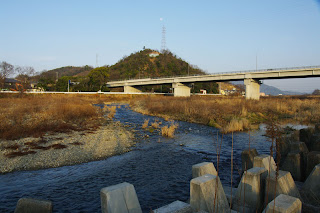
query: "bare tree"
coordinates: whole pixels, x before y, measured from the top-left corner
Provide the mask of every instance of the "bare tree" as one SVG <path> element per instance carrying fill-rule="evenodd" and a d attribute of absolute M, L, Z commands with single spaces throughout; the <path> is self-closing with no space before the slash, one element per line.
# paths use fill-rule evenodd
<path fill-rule="evenodd" d="M 5 79 L 10 75 L 14 73 L 14 66 L 4 61 L 0 64 L 0 82 L 1 88 L 4 88 L 5 83 Z"/>
<path fill-rule="evenodd" d="M 26 88 L 30 87 L 30 84 L 31 76 L 32 78 L 35 74 L 36 73 L 33 67 L 21 67 L 19 66 L 15 68 L 15 72 L 19 75 L 15 78 L 17 79 L 23 84 L 24 88 Z"/>

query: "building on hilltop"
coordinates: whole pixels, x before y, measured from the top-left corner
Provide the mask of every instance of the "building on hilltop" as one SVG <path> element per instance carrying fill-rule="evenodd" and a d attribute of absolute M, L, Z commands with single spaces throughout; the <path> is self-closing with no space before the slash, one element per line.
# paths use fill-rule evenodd
<path fill-rule="evenodd" d="M 154 52 L 149 53 L 149 57 L 156 57 L 160 55 L 160 53 L 156 51 L 152 51 Z"/>

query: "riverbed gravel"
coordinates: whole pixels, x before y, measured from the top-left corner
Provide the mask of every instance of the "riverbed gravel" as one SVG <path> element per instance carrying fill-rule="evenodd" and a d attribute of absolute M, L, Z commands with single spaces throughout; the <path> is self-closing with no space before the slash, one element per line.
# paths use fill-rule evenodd
<path fill-rule="evenodd" d="M 68 165 L 73 165 L 106 158 L 114 155 L 118 155 L 129 151 L 135 142 L 133 142 L 134 134 L 123 126 L 120 122 L 110 122 L 107 124 L 100 127 L 96 130 L 76 131 L 67 133 L 47 134 L 40 138 L 34 138 L 30 137 L 17 140 L 0 140 L 0 173 L 6 173 L 21 170 L 32 170 L 57 167 Z"/>

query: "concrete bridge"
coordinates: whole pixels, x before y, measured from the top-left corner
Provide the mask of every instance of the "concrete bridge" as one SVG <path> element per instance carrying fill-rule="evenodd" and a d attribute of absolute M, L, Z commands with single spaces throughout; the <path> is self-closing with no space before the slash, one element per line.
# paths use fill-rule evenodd
<path fill-rule="evenodd" d="M 311 66 L 307 67 L 286 68 L 274 69 L 268 69 L 252 71 L 245 71 L 231 72 L 221 73 L 206 75 L 184 76 L 175 77 L 155 78 L 138 79 L 119 81 L 115 81 L 107 82 L 107 87 L 124 87 L 124 93 L 141 93 L 141 91 L 135 87 L 140 86 L 153 85 L 172 84 L 174 96 L 179 97 L 186 97 L 190 96 L 191 87 L 190 86 L 191 83 L 200 82 L 211 82 L 238 81 L 244 81 L 246 89 L 246 99 L 252 99 L 259 100 L 260 94 L 260 80 L 271 79 L 282 79 L 297 78 L 320 77 L 320 66 Z"/>

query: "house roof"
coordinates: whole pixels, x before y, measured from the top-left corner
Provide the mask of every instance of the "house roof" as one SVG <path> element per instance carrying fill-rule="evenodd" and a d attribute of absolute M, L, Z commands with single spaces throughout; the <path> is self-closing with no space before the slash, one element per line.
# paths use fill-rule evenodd
<path fill-rule="evenodd" d="M 5 78 L 5 83 L 18 83 L 21 82 L 17 80 L 12 78 Z"/>

